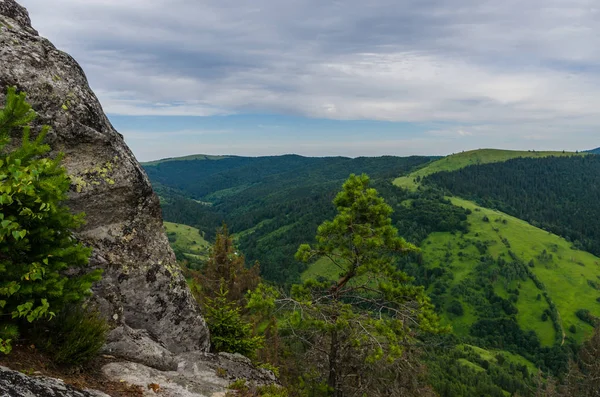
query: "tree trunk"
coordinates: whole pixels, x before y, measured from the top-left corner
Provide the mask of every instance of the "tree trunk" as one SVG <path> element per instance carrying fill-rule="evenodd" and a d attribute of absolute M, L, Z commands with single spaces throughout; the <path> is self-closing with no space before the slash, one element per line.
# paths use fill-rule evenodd
<path fill-rule="evenodd" d="M 328 385 L 331 390 L 333 390 L 332 397 L 342 397 L 342 393 L 338 386 L 338 362 L 339 346 L 338 333 L 336 329 L 331 332 L 331 341 L 329 359 L 329 368 Z"/>

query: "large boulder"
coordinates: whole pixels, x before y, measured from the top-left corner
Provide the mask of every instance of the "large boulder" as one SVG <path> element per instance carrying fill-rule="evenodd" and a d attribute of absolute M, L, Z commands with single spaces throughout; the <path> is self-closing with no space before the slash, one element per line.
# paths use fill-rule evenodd
<path fill-rule="evenodd" d="M 102 312 L 117 326 L 146 330 L 145 334 L 173 353 L 192 351 L 207 351 L 209 344 L 208 329 L 179 269 L 162 227 L 162 218 L 158 200 L 151 187 L 148 178 L 119 133 L 114 129 L 104 113 L 98 100 L 89 87 L 85 74 L 73 58 L 57 49 L 46 39 L 39 36 L 31 26 L 27 11 L 13 0 L 0 0 L 0 92 L 5 93 L 8 86 L 14 86 L 28 94 L 28 99 L 38 114 L 37 125 L 47 124 L 53 127 L 47 141 L 55 152 L 63 152 L 65 165 L 73 181 L 68 205 L 76 212 L 85 212 L 87 223 L 76 235 L 80 240 L 94 248 L 89 267 L 104 269 L 103 279 L 95 287 L 95 298 Z M 0 107 L 4 98 L 0 94 Z"/>

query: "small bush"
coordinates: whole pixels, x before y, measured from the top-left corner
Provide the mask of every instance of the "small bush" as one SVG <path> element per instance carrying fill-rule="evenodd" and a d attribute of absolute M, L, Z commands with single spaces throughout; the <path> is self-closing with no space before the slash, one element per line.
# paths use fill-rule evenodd
<path fill-rule="evenodd" d="M 92 310 L 79 307 L 71 307 L 62 311 L 49 323 L 41 344 L 50 354 L 56 363 L 72 366 L 84 364 L 96 356 L 101 347 L 104 345 L 107 333 L 109 328 L 106 322 L 96 310 Z"/>
<path fill-rule="evenodd" d="M 251 325 L 241 318 L 240 308 L 226 298 L 228 291 L 222 287 L 218 297 L 214 299 L 206 298 L 205 309 L 205 318 L 210 331 L 212 347 L 215 351 L 220 352 L 238 353 L 253 358 L 257 350 L 263 347 L 264 338 L 259 336 L 253 336 Z"/>
<path fill-rule="evenodd" d="M 0 326 L 14 335 L 15 326 L 21 326 L 22 333 L 30 328 L 30 323 L 50 320 L 66 305 L 78 303 L 91 294 L 90 288 L 94 282 L 100 279 L 101 271 L 97 270 L 80 276 L 67 276 L 64 271 L 69 268 L 83 268 L 87 266 L 91 250 L 77 241 L 71 232 L 83 224 L 83 214 L 73 215 L 64 202 L 68 197 L 71 181 L 65 169 L 61 164 L 62 154 L 49 159 L 50 147 L 43 142 L 50 127 L 43 127 L 35 139 L 31 139 L 30 124 L 37 115 L 26 101 L 24 92 L 17 94 L 16 88 L 10 87 L 7 92 L 4 108 L 0 108 Z M 10 353 L 10 338 L 0 337 L 0 352 Z M 18 130 L 22 130 L 22 138 L 19 146 L 11 145 L 11 136 Z"/>
<path fill-rule="evenodd" d="M 20 335 L 19 330 L 17 325 L 13 324 L 0 324 L 0 352 L 7 354 L 11 351 L 11 345 L 12 341 L 17 340 Z"/>
<path fill-rule="evenodd" d="M 447 311 L 452 314 L 456 316 L 461 316 L 464 314 L 464 310 L 462 305 L 460 301 L 456 300 L 452 300 L 448 306 Z"/>

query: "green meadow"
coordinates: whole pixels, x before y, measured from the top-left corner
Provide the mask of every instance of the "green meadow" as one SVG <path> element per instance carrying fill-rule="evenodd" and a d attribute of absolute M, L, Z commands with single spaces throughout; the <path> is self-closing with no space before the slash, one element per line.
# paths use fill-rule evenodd
<path fill-rule="evenodd" d="M 208 259 L 211 245 L 203 237 L 201 233 L 198 229 L 187 225 L 169 222 L 163 222 L 171 246 L 175 251 L 179 250 L 181 252 L 187 257 L 191 259 L 204 260 Z"/>
<path fill-rule="evenodd" d="M 531 270 L 544 285 L 547 293 L 556 306 L 561 319 L 563 329 L 567 331 L 572 324 L 577 328 L 575 334 L 569 333 L 571 337 L 579 342 L 592 331 L 592 327 L 578 318 L 574 313 L 579 309 L 586 309 L 596 316 L 600 316 L 600 304 L 596 301 L 600 296 L 600 292 L 594 286 L 600 275 L 600 259 L 589 253 L 573 249 L 570 243 L 562 238 L 532 226 L 526 222 L 500 212 L 480 207 L 469 201 L 452 197 L 453 204 L 473 211 L 468 218 L 470 229 L 467 234 L 434 233 L 427 238 L 422 245 L 423 256 L 427 267 L 448 266 L 454 275 L 453 285 L 457 285 L 466 278 L 470 277 L 479 261 L 480 255 L 474 246 L 475 241 L 485 242 L 488 248 L 488 253 L 495 258 L 501 257 L 510 259 L 510 250 L 525 263 L 532 261 L 534 266 Z M 537 297 L 545 291 L 539 290 L 531 279 L 505 282 L 500 277 L 493 286 L 495 291 L 500 297 L 508 298 L 508 289 L 513 290 L 519 286 L 519 298 L 515 305 L 518 309 L 517 320 L 522 329 L 535 331 L 544 346 L 552 345 L 555 338 L 555 331 L 550 320 L 543 321 L 541 317 L 548 304 L 546 300 Z M 466 335 L 471 325 L 476 319 L 476 311 L 464 298 L 461 303 L 465 306 L 465 315 L 458 317 L 452 317 L 447 312 L 443 316 L 444 320 L 452 325 L 457 334 Z M 551 259 L 540 261 L 544 249 Z"/>
<path fill-rule="evenodd" d="M 524 221 L 501 212 L 479 206 L 473 202 L 456 197 L 451 197 L 452 204 L 470 210 L 468 217 L 469 233 L 432 233 L 420 244 L 426 268 L 444 267 L 452 273 L 452 279 L 447 289 L 457 288 L 476 277 L 476 269 L 482 257 L 481 246 L 485 245 L 485 252 L 495 260 L 502 259 L 510 262 L 516 257 L 522 263 L 527 265 L 534 276 L 508 280 L 499 276 L 492 285 L 495 294 L 507 300 L 518 289 L 518 297 L 514 303 L 518 311 L 516 318 L 521 329 L 535 331 L 544 347 L 569 337 L 580 343 L 592 332 L 592 326 L 578 318 L 575 313 L 581 309 L 589 310 L 592 315 L 600 317 L 600 258 L 586 252 L 574 249 L 571 243 L 556 235 L 535 227 Z M 436 172 L 456 170 L 469 165 L 499 162 L 519 157 L 572 156 L 576 153 L 511 151 L 486 149 L 456 154 L 433 162 L 405 177 L 398 178 L 393 183 L 399 186 L 414 189 L 418 186 L 418 179 Z M 465 310 L 460 317 L 442 310 L 442 321 L 451 324 L 456 335 L 467 336 L 471 327 L 479 318 L 476 306 L 468 295 L 454 297 L 447 293 L 447 300 L 458 299 Z M 336 279 L 339 271 L 327 259 L 321 259 L 310 266 L 302 275 L 303 279 L 321 277 Z M 543 318 L 544 312 L 549 310 L 551 302 L 555 304 L 563 335 L 557 335 L 551 319 Z"/>

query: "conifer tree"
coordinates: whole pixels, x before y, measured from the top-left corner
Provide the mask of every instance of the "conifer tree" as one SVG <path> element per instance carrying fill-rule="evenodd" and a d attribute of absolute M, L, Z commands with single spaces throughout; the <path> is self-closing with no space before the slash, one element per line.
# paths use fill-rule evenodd
<path fill-rule="evenodd" d="M 207 298 L 204 307 L 204 313 L 211 335 L 211 339 L 212 349 L 217 352 L 222 352 L 239 353 L 248 357 L 254 357 L 257 350 L 263 347 L 264 338 L 261 336 L 254 335 L 251 324 L 243 319 L 241 315 L 241 308 L 227 298 L 227 290 L 223 287 L 215 298 Z"/>
<path fill-rule="evenodd" d="M 406 354 L 417 330 L 433 332 L 441 331 L 437 318 L 423 288 L 411 284 L 412 279 L 395 267 L 396 256 L 416 251 L 415 247 L 399 237 L 389 218 L 392 210 L 369 184 L 369 177 L 351 175 L 334 201 L 338 214 L 333 220 L 324 222 L 318 229 L 315 246 L 301 245 L 296 255 L 297 259 L 307 262 L 326 260 L 338 269 L 338 277 L 307 280 L 302 284 L 293 286 L 291 297 L 279 301 L 292 310 L 287 320 L 287 327 L 293 338 L 300 339 L 307 350 L 305 369 L 312 362 L 312 368 L 334 397 L 348 395 L 391 396 L 410 395 L 411 390 L 417 395 L 422 394 L 411 386 L 417 380 L 411 378 Z"/>
<path fill-rule="evenodd" d="M 90 291 L 92 283 L 100 279 L 100 270 L 77 276 L 67 276 L 64 272 L 69 268 L 86 266 L 91 251 L 73 238 L 72 231 L 83 223 L 83 214 L 73 215 L 64 203 L 70 186 L 70 180 L 65 170 L 60 164 L 62 157 L 48 158 L 49 146 L 42 142 L 50 128 L 44 126 L 35 139 L 31 139 L 29 125 L 37 116 L 25 99 L 25 93 L 16 94 L 16 88 L 9 88 L 4 108 L 0 109 L 0 343 L 0 351 L 10 352 L 10 340 L 18 335 L 18 327 L 43 318 L 51 318 L 66 304 L 80 302 Z M 15 129 L 22 129 L 22 138 L 20 146 L 9 150 L 10 136 Z"/>
<path fill-rule="evenodd" d="M 205 267 L 201 274 L 200 284 L 202 289 L 200 293 L 202 299 L 206 298 L 213 299 L 221 296 L 222 287 L 227 291 L 226 296 L 228 300 L 234 302 L 240 306 L 244 306 L 244 301 L 246 293 L 256 287 L 260 281 L 260 270 L 257 262 L 250 268 L 246 268 L 245 259 L 244 255 L 239 252 L 235 246 L 233 239 L 228 230 L 227 225 L 223 224 L 222 228 L 217 231 L 215 242 L 211 250 L 210 256 L 206 263 Z"/>

